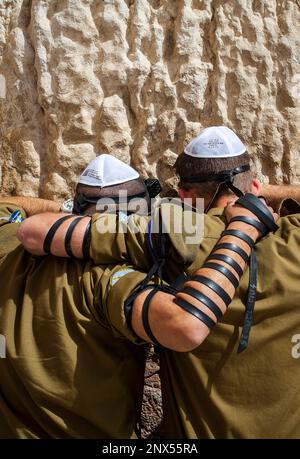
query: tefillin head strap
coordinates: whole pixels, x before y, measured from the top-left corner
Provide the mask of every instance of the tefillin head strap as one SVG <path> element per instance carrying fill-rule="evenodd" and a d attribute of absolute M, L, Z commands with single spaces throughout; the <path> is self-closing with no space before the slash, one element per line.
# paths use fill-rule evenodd
<path fill-rule="evenodd" d="M 50 254 L 51 244 L 56 232 L 61 225 L 67 220 L 74 217 L 74 215 L 67 215 L 57 220 L 50 228 L 45 238 L 43 246 L 43 249 L 45 253 Z"/>
<path fill-rule="evenodd" d="M 211 208 L 217 197 L 221 188 L 221 185 L 225 185 L 239 198 L 243 196 L 243 192 L 240 190 L 233 184 L 234 178 L 237 174 L 245 172 L 250 170 L 250 165 L 246 164 L 229 170 L 224 170 L 220 172 L 215 174 L 205 175 L 197 175 L 188 177 L 180 176 L 181 182 L 192 183 L 216 182 L 217 186 L 215 192 L 212 197 L 209 203 L 205 209 L 205 214 Z"/>
<path fill-rule="evenodd" d="M 247 164 L 232 169 L 221 171 L 215 174 L 205 175 L 206 176 L 200 175 L 198 175 L 186 177 L 180 176 L 180 178 L 182 182 L 193 183 L 197 183 L 217 181 L 218 182 L 225 183 L 227 179 L 229 179 L 240 173 L 242 173 L 250 170 L 250 166 L 251 165 Z"/>
<path fill-rule="evenodd" d="M 74 199 L 73 212 L 75 214 L 83 214 L 87 206 L 91 204 L 97 205 L 98 201 L 103 200 L 103 203 L 105 203 L 105 199 L 107 199 L 107 205 L 113 201 L 117 205 L 124 203 L 129 203 L 131 199 L 144 198 L 147 196 L 147 192 L 145 191 L 143 192 L 126 196 L 100 196 L 96 197 L 86 196 L 82 194 L 76 194 Z"/>

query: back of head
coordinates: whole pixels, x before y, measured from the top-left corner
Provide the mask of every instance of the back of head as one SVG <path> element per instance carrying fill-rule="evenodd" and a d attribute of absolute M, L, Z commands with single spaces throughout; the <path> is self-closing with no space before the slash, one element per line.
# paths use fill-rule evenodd
<path fill-rule="evenodd" d="M 245 146 L 232 130 L 224 126 L 213 126 L 205 129 L 194 139 L 189 143 L 182 154 L 178 156 L 175 166 L 176 172 L 180 178 L 180 187 L 187 190 L 193 188 L 200 197 L 204 192 L 209 193 L 213 193 L 216 187 L 216 183 L 220 184 L 219 193 L 225 192 L 229 193 L 228 187 L 223 185 L 230 183 L 243 193 L 251 190 L 252 175 L 250 171 L 250 158 Z"/>
<path fill-rule="evenodd" d="M 149 199 L 148 192 L 143 180 L 139 176 L 138 172 L 128 165 L 111 155 L 103 154 L 94 159 L 87 167 L 80 177 L 75 192 L 73 213 L 79 214 L 90 215 L 96 212 L 113 212 L 119 210 L 123 210 L 130 213 L 136 212 L 144 215 L 148 213 Z"/>

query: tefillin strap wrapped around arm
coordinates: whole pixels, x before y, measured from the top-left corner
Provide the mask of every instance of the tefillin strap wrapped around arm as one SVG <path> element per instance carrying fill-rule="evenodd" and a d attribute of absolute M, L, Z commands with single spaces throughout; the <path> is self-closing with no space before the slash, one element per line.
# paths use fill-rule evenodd
<path fill-rule="evenodd" d="M 71 244 L 72 236 L 76 226 L 83 218 L 88 218 L 83 216 L 74 218 L 76 216 L 72 215 L 65 216 L 59 219 L 52 225 L 47 234 L 44 241 L 43 248 L 44 252 L 51 253 L 51 245 L 54 237 L 57 231 L 62 224 L 69 219 L 73 218 L 74 219 L 70 224 L 67 230 L 65 237 L 64 243 L 65 249 L 67 253 L 70 257 L 74 257 L 72 250 Z M 82 246 L 83 258 L 89 258 L 89 252 L 91 236 L 91 220 L 90 218 L 85 231 Z"/>
<path fill-rule="evenodd" d="M 74 255 L 72 251 L 71 242 L 73 233 L 77 224 L 81 221 L 82 217 L 78 217 L 74 219 L 70 224 L 65 237 L 65 248 L 66 252 L 70 257 L 74 257 Z"/>
<path fill-rule="evenodd" d="M 162 347 L 154 335 L 151 329 L 149 322 L 149 310 L 151 301 L 156 294 L 160 292 L 168 293 L 174 295 L 178 292 L 178 291 L 170 286 L 153 284 L 153 283 L 146 285 L 144 281 L 128 298 L 125 302 L 124 309 L 125 316 L 128 324 L 132 329 L 132 311 L 134 303 L 137 297 L 143 292 L 147 290 L 150 290 L 143 303 L 142 310 L 142 322 L 146 333 L 152 342 L 158 346 Z"/>
<path fill-rule="evenodd" d="M 278 225 L 275 222 L 273 216 L 270 212 L 265 204 L 258 198 L 252 194 L 248 193 L 238 199 L 235 204 L 237 204 L 251 211 L 260 221 L 265 227 L 265 232 L 267 233 L 271 231 L 275 231 L 278 229 Z"/>
<path fill-rule="evenodd" d="M 160 285 L 149 285 L 142 284 L 140 288 L 132 294 L 125 304 L 125 313 L 128 323 L 131 324 L 132 307 L 135 299 L 140 293 L 146 289 L 153 289 L 149 293 L 144 301 L 142 308 L 142 320 L 145 331 L 148 336 L 153 343 L 160 345 L 157 339 L 154 335 L 149 322 L 149 311 L 151 311 L 151 303 L 158 291 L 165 292 L 174 295 L 174 303 L 181 308 L 198 319 L 210 329 L 214 328 L 213 327 L 222 316 L 222 312 L 220 308 L 208 293 L 205 294 L 196 288 L 186 284 L 189 280 L 209 288 L 213 293 L 213 295 L 218 295 L 227 308 L 233 298 L 219 285 L 213 280 L 205 275 L 200 275 L 196 274 L 186 279 L 182 289 L 178 292 L 176 289 Z M 223 254 L 217 253 L 221 248 L 238 254 L 246 263 L 250 260 L 249 285 L 244 324 L 238 350 L 240 352 L 246 349 L 253 317 L 253 309 L 255 300 L 257 279 L 256 254 L 252 252 L 251 257 L 237 244 L 227 243 L 217 244 L 205 263 L 202 268 L 207 268 L 218 271 L 228 279 L 235 289 L 238 287 L 240 278 L 243 274 L 243 270 L 239 265 L 237 261 L 228 254 Z M 266 217 L 263 223 L 249 217 L 235 217 L 234 221 L 241 221 L 255 227 L 260 231 L 263 230 L 263 234 L 275 229 L 276 225 L 272 215 L 267 208 L 261 207 L 264 206 L 256 197 L 250 204 L 252 213 L 259 217 L 263 211 Z M 254 247 L 251 239 L 245 232 L 238 230 L 226 230 L 221 236 L 233 236 L 247 244 L 250 248 Z M 177 294 L 182 293 L 195 299 L 201 304 L 209 309 L 215 315 L 215 321 L 202 310 L 189 302 L 187 298 Z M 234 275 L 232 271 L 228 269 L 227 265 L 233 268 L 237 275 Z M 218 260 L 223 263 L 214 263 L 213 260 Z"/>
<path fill-rule="evenodd" d="M 250 256 L 240 247 L 235 244 L 229 243 L 223 243 L 215 245 L 213 253 L 208 258 L 203 268 L 215 269 L 227 277 L 236 290 L 243 271 L 237 262 L 228 255 L 216 253 L 218 250 L 223 249 L 231 250 L 241 256 L 244 261 L 249 263 L 250 267 L 249 272 L 249 284 L 247 296 L 245 319 L 238 349 L 238 353 L 244 351 L 248 345 L 249 335 L 253 319 L 253 312 L 256 295 L 257 277 L 257 269 L 256 256 L 254 251 L 251 252 Z M 249 217 L 234 217 L 230 223 L 234 221 L 240 221 L 248 224 L 256 228 L 265 236 L 269 231 L 274 231 L 277 227 L 272 215 L 267 208 L 259 199 L 252 195 L 248 195 L 238 200 L 237 204 L 247 208 L 261 220 L 261 222 Z M 212 304 L 211 299 L 207 302 L 207 297 L 194 288 L 186 287 L 181 291 L 193 297 L 209 308 L 215 315 L 217 320 L 221 317 L 220 310 L 216 304 Z M 193 276 L 188 279 L 201 283 L 212 289 L 222 299 L 227 307 L 230 302 L 230 297 L 219 285 L 204 276 Z M 221 236 L 234 236 L 247 243 L 252 250 L 255 242 L 246 234 L 239 230 L 225 230 Z M 175 303 L 190 313 L 196 316 L 194 312 L 195 307 L 187 301 L 180 298 L 176 298 Z M 202 311 L 202 316 L 197 317 L 211 329 L 216 323 Z M 208 260 L 217 260 L 222 261 L 231 266 L 236 271 L 237 277 L 223 265 L 211 262 Z"/>
<path fill-rule="evenodd" d="M 82 219 L 83 218 L 88 218 L 81 216 L 83 217 L 78 217 L 71 222 L 66 234 L 65 239 L 65 249 L 68 255 L 71 257 L 75 258 L 75 256 L 72 251 L 71 242 L 72 235 L 76 226 Z M 91 218 L 89 218 L 89 221 L 86 227 L 83 238 L 82 246 L 82 250 L 83 258 L 88 259 L 90 258 L 89 249 L 90 251 L 91 233 Z"/>
<path fill-rule="evenodd" d="M 90 252 L 89 254 L 90 249 L 91 237 L 91 217 L 88 223 L 84 234 L 82 248 L 83 256 L 85 259 L 89 259 L 90 257 Z"/>
<path fill-rule="evenodd" d="M 74 217 L 74 215 L 68 215 L 61 218 L 54 223 L 49 230 L 46 236 L 44 241 L 43 248 L 44 252 L 48 254 L 50 253 L 51 245 L 51 244 L 56 232 L 61 225 L 67 220 Z"/>

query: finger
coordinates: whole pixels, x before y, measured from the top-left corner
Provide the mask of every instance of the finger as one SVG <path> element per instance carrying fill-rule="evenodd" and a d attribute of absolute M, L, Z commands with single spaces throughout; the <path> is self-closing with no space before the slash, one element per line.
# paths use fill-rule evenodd
<path fill-rule="evenodd" d="M 226 207 L 233 207 L 234 205 L 234 201 L 228 201 Z"/>
<path fill-rule="evenodd" d="M 270 206 L 267 207 L 269 211 L 273 214 L 274 213 L 274 209 Z"/>
<path fill-rule="evenodd" d="M 262 196 L 258 196 L 259 200 L 260 199 L 267 207 L 269 203 L 268 202 L 266 198 Z"/>

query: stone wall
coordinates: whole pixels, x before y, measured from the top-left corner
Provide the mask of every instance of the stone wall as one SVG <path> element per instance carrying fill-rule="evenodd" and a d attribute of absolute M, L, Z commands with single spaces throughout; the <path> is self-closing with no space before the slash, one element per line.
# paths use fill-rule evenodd
<path fill-rule="evenodd" d="M 145 176 L 158 176 L 163 183 L 165 194 L 172 192 L 176 183 L 172 168 L 177 155 L 188 141 L 206 126 L 224 124 L 234 129 L 248 146 L 258 178 L 271 183 L 300 183 L 300 0 L 0 0 L 0 193 L 37 196 L 62 200 L 71 196 L 77 177 L 89 161 L 101 152 L 110 153 L 133 165 Z M 161 418 L 161 406 L 156 357 L 148 359 L 142 424 L 143 436 L 154 435 Z"/>
<path fill-rule="evenodd" d="M 172 165 L 185 143 L 203 127 L 215 124 L 224 124 L 234 129 L 249 147 L 258 176 L 265 181 L 298 183 L 300 178 L 300 163 L 298 154 L 300 141 L 300 0 L 0 0 L 0 193 L 33 195 L 61 199 L 70 195 L 77 176 L 89 161 L 101 152 L 111 153 L 130 163 L 146 176 L 158 176 L 165 184 L 165 193 L 174 185 Z"/>

